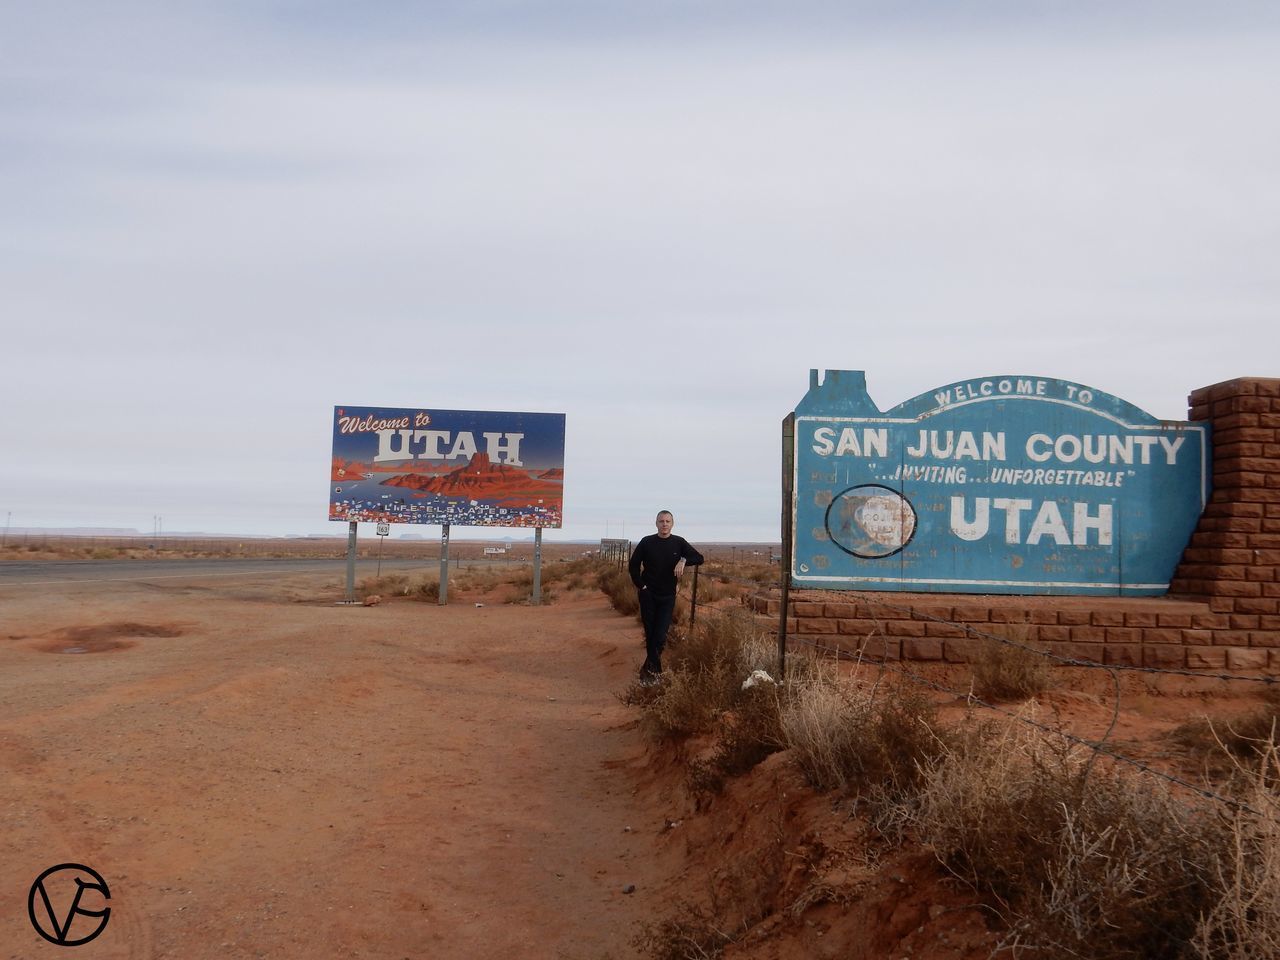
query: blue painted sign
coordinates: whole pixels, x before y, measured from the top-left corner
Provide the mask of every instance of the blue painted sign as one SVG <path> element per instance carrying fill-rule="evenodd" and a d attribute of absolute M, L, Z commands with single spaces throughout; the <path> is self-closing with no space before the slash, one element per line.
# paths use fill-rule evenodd
<path fill-rule="evenodd" d="M 814 370 L 808 392 L 795 410 L 791 506 L 792 538 L 790 574 L 793 585 L 812 588 L 972 593 L 1157 595 L 1165 592 L 1209 495 L 1209 441 L 1206 425 L 1158 420 L 1124 400 L 1076 383 L 1030 376 L 999 376 L 950 384 L 881 412 L 870 399 L 862 371 L 828 371 L 822 382 Z"/>
<path fill-rule="evenodd" d="M 334 407 L 329 520 L 518 527 L 558 527 L 562 526 L 565 414 L 446 410 L 433 408 L 379 408 Z"/>

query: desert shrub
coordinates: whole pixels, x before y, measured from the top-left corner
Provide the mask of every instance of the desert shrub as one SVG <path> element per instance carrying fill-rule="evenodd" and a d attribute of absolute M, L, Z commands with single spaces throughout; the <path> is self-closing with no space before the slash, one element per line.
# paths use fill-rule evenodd
<path fill-rule="evenodd" d="M 983 699 L 1001 701 L 1025 700 L 1043 693 L 1050 685 L 1052 668 L 1048 659 L 1033 649 L 989 640 L 983 646 L 972 665 L 972 672 L 975 694 Z"/>
<path fill-rule="evenodd" d="M 464 569 L 461 576 L 457 581 L 458 588 L 469 592 L 490 593 L 507 584 L 531 586 L 531 571 L 507 568 L 489 569 L 472 567 Z"/>
<path fill-rule="evenodd" d="M 1265 704 L 1241 716 L 1230 718 L 1213 718 L 1201 716 L 1180 725 L 1168 734 L 1169 738 L 1181 746 L 1202 762 L 1209 771 L 1220 777 L 1229 777 L 1240 769 L 1239 760 L 1258 761 L 1265 757 L 1280 728 L 1280 704 L 1271 696 Z"/>
<path fill-rule="evenodd" d="M 716 776 L 738 774 L 781 747 L 778 698 L 769 682 L 744 690 L 743 683 L 753 670 L 772 666 L 772 661 L 760 648 L 758 626 L 746 611 L 735 610 L 705 618 L 690 635 L 673 639 L 664 656 L 667 665 L 660 686 L 647 688 L 635 682 L 621 695 L 624 702 L 642 707 L 645 730 L 655 739 L 664 740 L 702 733 L 715 733 L 719 743 L 712 761 Z"/>
<path fill-rule="evenodd" d="M 1014 722 L 1001 726 L 991 723 L 970 727 L 940 755 L 923 764 L 920 790 L 911 801 L 914 827 L 953 873 L 978 891 L 992 896 L 1019 944 L 1039 957 L 1088 957 L 1100 960 L 1183 956 L 1210 891 L 1212 873 L 1223 848 L 1205 811 L 1189 807 L 1153 782 L 1090 763 L 1091 751 L 1048 741 L 1036 731 Z"/>
<path fill-rule="evenodd" d="M 716 727 L 717 739 L 716 746 L 709 759 L 690 763 L 689 784 L 695 794 L 717 793 L 721 791 L 727 779 L 748 772 L 770 755 L 785 748 L 781 724 L 781 702 L 778 690 L 773 684 L 763 682 L 741 691 L 737 696 L 733 709 L 722 714 Z"/>
<path fill-rule="evenodd" d="M 741 640 L 738 653 L 739 663 L 746 676 L 760 669 L 776 679 L 780 679 L 781 672 L 778 667 L 778 644 L 776 638 L 744 609 L 727 611 L 725 615 L 734 617 L 743 624 L 746 631 Z M 788 678 L 807 675 L 805 666 L 814 659 L 804 654 L 798 655 L 793 653 L 788 656 Z"/>
<path fill-rule="evenodd" d="M 653 960 L 704 960 L 721 956 L 726 947 L 742 940 L 761 921 L 776 911 L 778 895 L 784 885 L 789 869 L 789 854 L 780 835 L 755 849 L 745 851 L 719 864 L 709 877 L 705 907 L 682 900 L 668 919 L 642 925 L 632 944 Z"/>
<path fill-rule="evenodd" d="M 623 696 L 623 701 L 639 705 L 643 709 L 642 726 L 651 738 L 661 741 L 684 738 L 695 734 L 712 732 L 716 727 L 722 713 L 734 707 L 743 680 L 735 664 L 723 658 L 716 658 L 711 663 L 692 667 L 676 667 L 665 671 L 660 685 L 648 689 L 635 682 Z"/>
<path fill-rule="evenodd" d="M 785 747 L 781 724 L 782 698 L 787 690 L 762 677 L 749 686 L 743 685 L 756 669 L 774 673 L 777 649 L 765 639 L 762 629 L 750 612 L 739 608 L 712 614 L 701 620 L 689 635 L 674 637 L 664 657 L 666 669 L 659 685 L 647 687 L 635 681 L 619 695 L 623 702 L 642 709 L 641 726 L 650 738 L 660 741 L 676 740 L 699 734 L 712 734 L 716 742 L 709 759 L 692 762 L 687 782 L 695 794 L 719 793 L 727 778 L 746 772 L 772 753 Z"/>
<path fill-rule="evenodd" d="M 642 924 L 631 945 L 651 960 L 712 960 L 721 956 L 725 947 L 732 942 L 732 937 L 720 929 L 706 910 L 687 902 L 681 902 L 673 914 L 666 919 Z"/>
<path fill-rule="evenodd" d="M 736 664 L 740 662 L 744 644 L 749 643 L 759 630 L 753 618 L 746 611 L 733 610 L 725 612 L 708 612 L 687 635 L 674 637 L 669 644 L 668 662 L 675 669 L 697 669 L 721 660 Z"/>
<path fill-rule="evenodd" d="M 390 574 L 377 577 L 371 577 L 361 580 L 357 585 L 357 593 L 362 599 L 373 595 L 386 596 L 404 596 L 410 594 L 409 577 L 404 574 Z"/>
<path fill-rule="evenodd" d="M 585 585 L 589 579 L 593 578 L 601 568 L 600 562 L 594 558 L 579 558 L 543 566 L 542 579 L 544 584 L 558 583 L 562 582 L 569 588 L 577 588 Z"/>
<path fill-rule="evenodd" d="M 723 583 L 710 576 L 699 576 L 697 597 L 699 605 L 713 603 L 732 594 L 733 590 Z"/>
<path fill-rule="evenodd" d="M 586 575 L 576 573 L 563 577 L 561 582 L 566 590 L 570 591 L 583 589 L 587 584 Z"/>
<path fill-rule="evenodd" d="M 945 742 L 937 728 L 933 703 L 919 690 L 901 683 L 882 687 L 843 682 L 829 669 L 806 683 L 789 680 L 790 694 L 782 711 L 781 726 L 786 742 L 809 781 L 817 789 L 856 790 L 873 788 L 884 797 L 900 796 L 919 787 L 924 766 L 942 752 Z"/>
<path fill-rule="evenodd" d="M 843 789 L 849 785 L 849 773 L 856 764 L 849 757 L 858 750 L 857 740 L 868 710 L 865 697 L 855 697 L 853 687 L 835 683 L 834 676 L 827 682 L 812 682 L 793 689 L 781 716 L 781 726 L 784 738 L 796 761 L 811 784 L 818 790 Z"/>
<path fill-rule="evenodd" d="M 635 587 L 628 573 L 625 569 L 610 566 L 603 569 L 598 573 L 597 582 L 600 589 L 606 594 L 615 610 L 626 616 L 637 616 L 639 612 L 639 604 Z"/>
<path fill-rule="evenodd" d="M 438 603 L 440 595 L 440 584 L 438 580 L 428 579 L 420 583 L 414 592 L 414 598 L 421 601 Z"/>
<path fill-rule="evenodd" d="M 1252 770 L 1237 761 L 1236 768 L 1244 784 L 1240 798 L 1242 806 L 1222 815 L 1222 827 L 1229 855 L 1223 858 L 1213 878 L 1214 904 L 1201 915 L 1193 940 L 1196 957 L 1206 960 L 1258 960 L 1280 956 L 1280 799 L 1275 788 L 1280 779 L 1280 765 L 1274 741 L 1269 738 Z"/>
<path fill-rule="evenodd" d="M 736 578 L 749 580 L 764 586 L 770 586 L 779 584 L 781 579 L 780 567 L 776 564 L 758 563 L 750 563 L 748 564 L 740 564 L 734 570 L 733 574 Z"/>

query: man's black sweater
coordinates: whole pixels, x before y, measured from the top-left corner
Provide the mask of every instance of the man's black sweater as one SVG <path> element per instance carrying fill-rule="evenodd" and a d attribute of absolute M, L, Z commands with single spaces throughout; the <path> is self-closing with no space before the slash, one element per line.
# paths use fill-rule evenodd
<path fill-rule="evenodd" d="M 683 558 L 689 566 L 697 566 L 704 562 L 703 556 L 681 537 L 672 533 L 664 538 L 656 534 L 650 534 L 639 541 L 630 557 L 629 572 L 636 587 L 650 590 L 656 596 L 675 596 L 677 587 L 677 582 L 674 571 L 678 561 Z"/>

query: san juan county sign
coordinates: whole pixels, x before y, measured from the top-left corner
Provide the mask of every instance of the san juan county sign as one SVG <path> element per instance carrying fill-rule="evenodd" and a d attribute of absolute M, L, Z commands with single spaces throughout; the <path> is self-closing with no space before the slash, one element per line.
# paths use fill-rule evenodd
<path fill-rule="evenodd" d="M 881 412 L 870 399 L 862 371 L 828 371 L 822 380 L 811 370 L 809 391 L 784 423 L 784 470 L 791 525 L 790 575 L 793 586 L 815 588 L 973 593 L 1158 595 L 1164 593 L 1209 495 L 1209 449 L 1206 425 L 1158 420 L 1124 400 L 1080 384 L 1032 376 L 998 376 L 949 384 Z"/>

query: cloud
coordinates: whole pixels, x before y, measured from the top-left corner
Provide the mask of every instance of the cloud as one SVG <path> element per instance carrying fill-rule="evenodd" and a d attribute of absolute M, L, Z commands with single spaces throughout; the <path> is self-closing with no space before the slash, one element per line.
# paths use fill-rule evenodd
<path fill-rule="evenodd" d="M 865 4 L 615 4 L 135 5 L 34 6 L 0 30 L 0 251 L 13 374 L 3 389 L 7 406 L 36 404 L 45 414 L 6 428 L 16 508 L 37 516 L 65 499 L 60 452 L 73 442 L 95 457 L 144 464 L 160 490 L 192 485 L 172 462 L 203 458 L 265 464 L 275 487 L 297 491 L 294 511 L 257 509 L 232 478 L 222 487 L 227 529 L 323 530 L 321 495 L 305 482 L 328 462 L 322 419 L 334 402 L 567 412 L 567 516 L 580 534 L 632 508 L 643 520 L 664 490 L 690 524 L 715 516 L 707 534 L 777 529 L 778 423 L 804 392 L 809 367 L 866 369 L 873 397 L 884 407 L 958 378 L 1027 372 L 1091 383 L 1166 417 L 1180 417 L 1190 388 L 1261 370 L 1277 342 L 1280 134 L 1255 105 L 1277 83 L 1275 15 L 1264 5 L 1199 5 Z M 82 511 L 121 523 L 136 509 L 117 491 L 90 492 Z"/>

